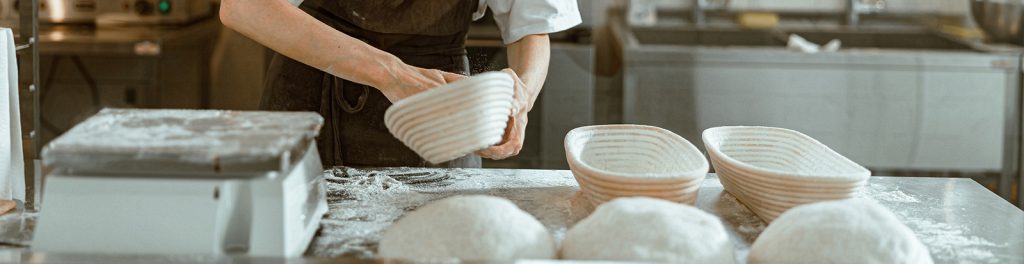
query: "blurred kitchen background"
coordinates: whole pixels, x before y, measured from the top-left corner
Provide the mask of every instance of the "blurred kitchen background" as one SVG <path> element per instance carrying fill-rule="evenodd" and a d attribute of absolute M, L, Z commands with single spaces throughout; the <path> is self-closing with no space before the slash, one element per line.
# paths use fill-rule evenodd
<path fill-rule="evenodd" d="M 1020 1 L 916 0 L 578 0 L 584 24 L 552 36 L 552 59 L 547 83 L 530 117 L 526 145 L 518 158 L 485 162 L 485 167 L 567 169 L 561 140 L 571 128 L 593 124 L 636 123 L 668 128 L 701 147 L 700 131 L 720 125 L 759 125 L 785 127 L 808 134 L 880 175 L 944 177 L 970 177 L 1011 201 L 1018 201 L 1021 157 L 1021 56 L 1024 52 Z M 22 101 L 25 136 L 38 124 L 38 142 L 27 142 L 25 150 L 31 152 L 103 107 L 256 109 L 263 87 L 264 72 L 272 52 L 222 25 L 216 16 L 218 0 L 39 0 L 39 38 L 31 49 L 38 49 L 38 66 L 30 56 L 20 56 Z M 473 24 L 467 42 L 474 73 L 505 68 L 505 55 L 494 20 L 487 16 Z M 24 0 L 0 0 L 0 18 L 4 27 L 25 28 L 26 24 Z M 842 42 L 837 51 L 814 52 L 831 40 Z M 31 30 L 16 30 L 28 42 Z M 31 120 L 37 105 L 39 121 Z"/>

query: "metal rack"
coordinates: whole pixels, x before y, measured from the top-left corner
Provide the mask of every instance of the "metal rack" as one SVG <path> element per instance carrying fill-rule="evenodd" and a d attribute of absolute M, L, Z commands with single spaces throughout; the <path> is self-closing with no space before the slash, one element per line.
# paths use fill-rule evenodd
<path fill-rule="evenodd" d="M 33 151 L 24 157 L 30 162 L 26 168 L 33 168 L 26 171 L 25 186 L 25 208 L 34 210 L 38 210 L 41 199 L 41 186 L 42 182 L 41 165 L 39 154 L 42 148 L 40 140 L 41 134 L 38 130 L 41 121 L 40 102 L 41 88 L 39 84 L 39 14 L 38 10 L 39 0 L 22 1 L 18 6 L 19 20 L 19 35 L 16 39 L 16 48 L 18 56 L 31 56 L 32 63 L 31 68 L 32 75 L 28 90 L 30 91 L 32 98 L 32 129 L 29 135 Z"/>

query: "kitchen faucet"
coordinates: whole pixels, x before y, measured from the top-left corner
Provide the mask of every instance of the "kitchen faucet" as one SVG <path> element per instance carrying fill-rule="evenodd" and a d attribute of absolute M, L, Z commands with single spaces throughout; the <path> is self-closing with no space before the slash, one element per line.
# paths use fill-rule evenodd
<path fill-rule="evenodd" d="M 706 21 L 705 11 L 710 10 L 719 10 L 726 9 L 729 4 L 729 0 L 693 0 L 691 7 L 693 13 L 692 16 L 692 22 L 698 26 L 702 26 L 705 25 Z"/>
<path fill-rule="evenodd" d="M 885 0 L 847 0 L 847 4 L 845 20 L 847 26 L 856 26 L 860 24 L 860 15 L 865 14 L 878 13 L 885 9 L 886 4 Z"/>

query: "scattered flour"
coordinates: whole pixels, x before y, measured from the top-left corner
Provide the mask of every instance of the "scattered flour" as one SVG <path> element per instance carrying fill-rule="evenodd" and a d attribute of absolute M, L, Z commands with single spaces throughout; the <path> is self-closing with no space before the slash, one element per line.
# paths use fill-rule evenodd
<path fill-rule="evenodd" d="M 46 165 L 84 169 L 102 169 L 108 166 L 124 169 L 125 164 L 135 164 L 135 167 L 150 169 L 159 165 L 170 166 L 180 170 L 193 167 L 218 168 L 222 165 L 232 164 L 234 168 L 246 168 L 256 164 L 269 164 L 278 168 L 282 158 L 298 158 L 318 132 L 324 120 L 318 114 L 307 112 L 267 112 L 245 111 L 157 109 L 118 109 L 108 108 L 89 118 L 48 144 L 41 154 Z"/>
<path fill-rule="evenodd" d="M 861 192 L 861 197 L 870 197 L 878 201 L 894 202 L 899 203 L 918 203 L 921 201 L 913 196 L 907 194 L 902 191 L 897 187 L 894 187 L 889 190 L 878 190 L 870 188 L 866 188 L 865 191 Z"/>
<path fill-rule="evenodd" d="M 999 262 L 992 250 L 1006 245 L 999 245 L 983 238 L 971 235 L 970 229 L 979 227 L 953 225 L 936 221 L 928 217 L 935 214 L 942 201 L 935 198 L 920 198 L 902 191 L 897 186 L 872 185 L 864 191 L 863 196 L 867 196 L 890 208 L 903 208 L 903 210 L 892 210 L 904 224 L 914 230 L 915 234 L 929 249 L 930 253 L 935 260 L 955 261 L 957 263 L 992 263 Z"/>
<path fill-rule="evenodd" d="M 589 214 L 594 208 L 586 199 L 580 199 L 577 184 L 568 171 L 500 170 L 446 170 L 411 168 L 380 170 L 363 170 L 347 168 L 339 168 L 326 171 L 329 211 L 323 220 L 318 234 L 305 255 L 327 257 L 349 256 L 372 257 L 376 255 L 378 242 L 386 228 L 407 212 L 433 201 L 456 195 L 484 194 L 508 198 L 519 207 L 537 218 L 552 234 L 557 244 L 563 240 L 568 228 Z M 989 263 L 1009 257 L 1000 254 L 1010 245 L 991 241 L 973 235 L 969 228 L 944 223 L 935 215 L 942 202 L 941 197 L 925 197 L 873 180 L 860 195 L 871 197 L 892 210 L 902 222 L 913 230 L 917 236 L 929 249 L 933 259 L 938 262 L 971 263 Z M 743 241 L 734 241 L 734 249 L 738 260 L 745 261 L 750 246 L 767 226 L 741 203 L 725 192 L 718 195 L 704 194 L 721 192 L 722 186 L 715 178 L 707 178 L 702 187 L 698 207 L 712 212 L 720 218 L 730 235 Z"/>
<path fill-rule="evenodd" d="M 445 170 L 414 168 L 400 168 L 381 171 L 367 171 L 349 168 L 337 168 L 326 171 L 329 211 L 322 221 L 321 229 L 306 254 L 325 257 L 351 256 L 362 257 L 375 257 L 383 232 L 403 215 L 430 202 L 457 195 L 483 194 L 507 198 L 520 208 L 534 216 L 551 232 L 556 242 L 561 240 L 568 226 L 589 212 L 585 202 L 577 202 L 576 195 L 578 188 L 570 173 L 551 175 L 549 171 L 518 170 L 500 175 L 489 175 L 481 170 Z"/>
<path fill-rule="evenodd" d="M 906 213 L 901 213 L 904 223 L 916 231 L 917 236 L 929 247 L 932 255 L 939 259 L 945 259 L 956 260 L 960 263 L 999 263 L 990 248 L 1000 246 L 983 238 L 975 236 L 969 236 L 965 234 L 964 227 L 953 226 L 945 223 L 939 223 L 929 219 L 920 218 Z"/>

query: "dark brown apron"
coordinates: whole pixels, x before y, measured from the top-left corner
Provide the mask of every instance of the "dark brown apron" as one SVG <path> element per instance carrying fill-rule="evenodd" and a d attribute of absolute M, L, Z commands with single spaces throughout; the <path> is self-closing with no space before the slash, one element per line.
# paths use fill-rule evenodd
<path fill-rule="evenodd" d="M 433 166 L 479 168 L 481 163 L 480 157 L 471 155 L 443 164 L 431 165 L 388 132 L 383 121 L 384 112 L 391 104 L 381 92 L 371 87 L 344 80 L 276 53 L 270 64 L 260 106 L 262 110 L 317 111 L 325 118 L 325 124 L 316 142 L 324 167 L 343 165 L 359 167 L 410 166 L 419 167 Z M 355 0 L 306 0 L 300 5 L 301 9 L 329 26 L 396 56 L 409 65 L 469 75 L 469 65 L 464 45 L 472 14 L 476 8 L 478 0 L 440 1 L 388 0 L 371 1 Z"/>

